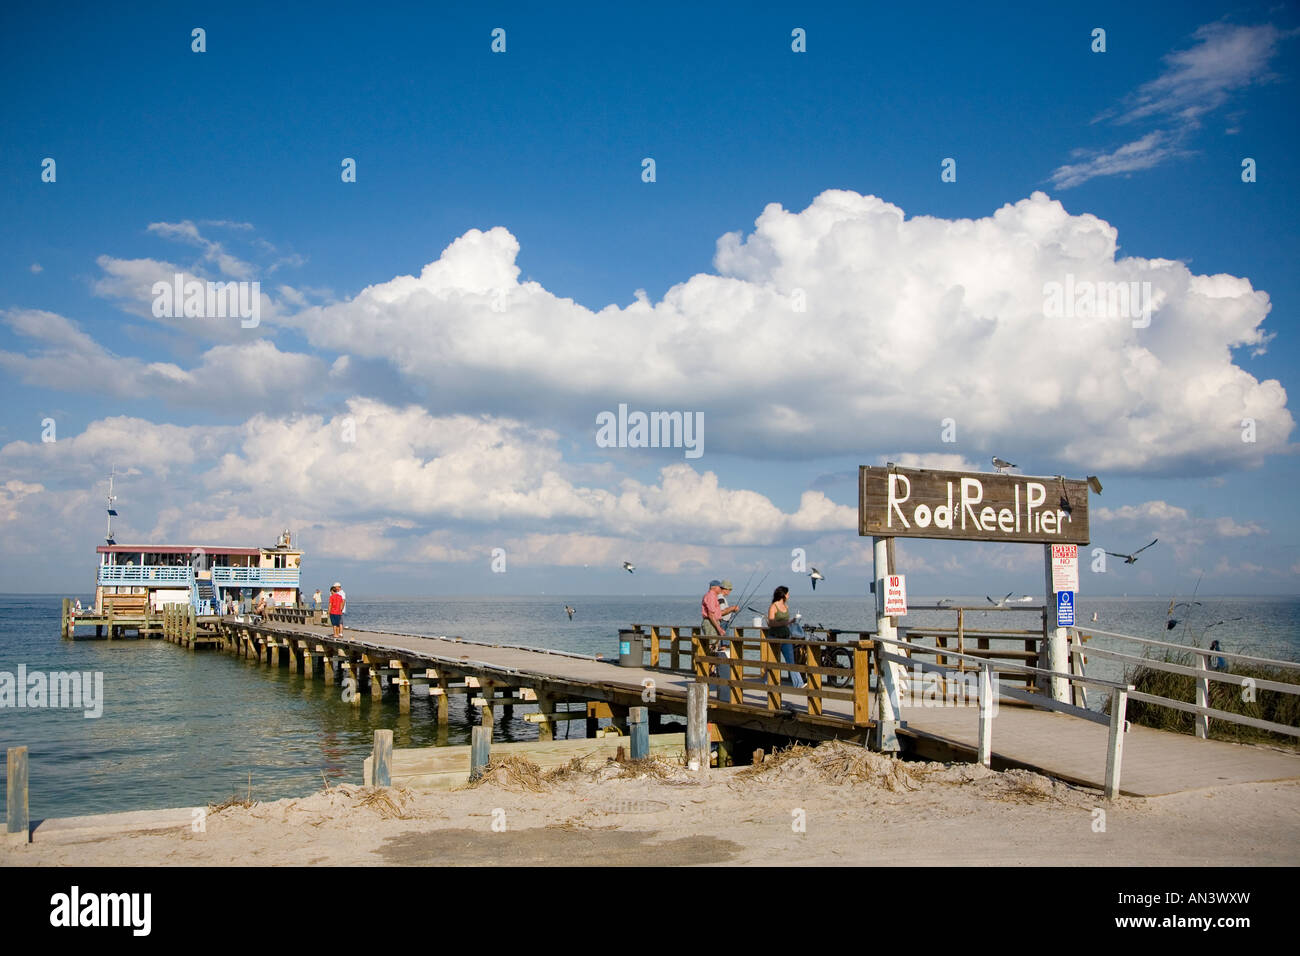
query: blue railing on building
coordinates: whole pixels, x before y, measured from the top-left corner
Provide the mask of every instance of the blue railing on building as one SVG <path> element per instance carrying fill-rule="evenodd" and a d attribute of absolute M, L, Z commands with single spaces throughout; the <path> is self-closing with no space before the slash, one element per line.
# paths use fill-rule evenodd
<path fill-rule="evenodd" d="M 192 586 L 195 580 L 194 569 L 188 566 L 146 566 L 124 565 L 100 565 L 97 584 L 107 585 L 175 584 L 181 586 Z"/>
<path fill-rule="evenodd" d="M 300 570 L 285 568 L 254 568 L 217 566 L 212 568 L 212 579 L 215 584 L 225 587 L 254 586 L 288 588 L 298 588 L 300 579 Z"/>
<path fill-rule="evenodd" d="M 100 565 L 98 571 L 98 584 L 104 586 L 168 585 L 193 588 L 196 584 L 195 570 L 189 566 Z M 211 581 L 217 588 L 242 587 L 298 588 L 300 579 L 300 569 L 213 566 L 211 570 Z"/>

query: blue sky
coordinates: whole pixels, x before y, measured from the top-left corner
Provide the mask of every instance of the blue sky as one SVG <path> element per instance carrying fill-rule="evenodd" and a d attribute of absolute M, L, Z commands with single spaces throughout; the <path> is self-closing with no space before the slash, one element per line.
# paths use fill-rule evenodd
<path fill-rule="evenodd" d="M 308 570 L 382 593 L 692 592 L 711 576 L 788 569 L 793 547 L 826 573 L 828 593 L 863 593 L 871 561 L 853 526 L 857 465 L 894 460 L 984 468 L 994 452 L 1037 474 L 1101 474 L 1106 491 L 1093 500 L 1093 544 L 1124 552 L 1161 537 L 1138 565 L 1086 576 L 1087 593 L 1234 593 L 1295 593 L 1300 575 L 1290 394 L 1297 349 L 1297 12 L 1288 6 L 1191 4 L 988 12 L 953 3 L 916 10 L 786 5 L 468 11 L 184 5 L 1 14 L 0 364 L 5 410 L 0 437 L 0 591 L 83 588 L 101 531 L 103 474 L 122 469 L 119 539 L 268 544 L 288 524 L 309 549 Z M 973 593 L 1041 588 L 1041 559 L 1033 548 L 921 542 L 902 549 L 914 592 Z M 1041 287 L 1069 272 L 1082 281 L 1151 280 L 1160 301 L 1149 328 L 1044 318 Z M 228 319 L 160 319 L 151 314 L 151 281 L 178 271 L 205 281 L 259 281 L 265 309 L 256 329 Z M 705 454 L 597 447 L 594 415 L 619 407 L 703 412 Z M 492 547 L 506 550 L 508 572 L 491 572 Z M 341 182 L 342 158 L 356 159 L 357 182 Z M 1256 419 L 1256 441 L 1239 440 L 1244 416 Z M 941 161 L 956 159 L 956 182 L 941 182 Z M 192 28 L 206 30 L 206 52 L 191 51 Z M 1256 160 L 1257 181 L 1242 182 L 1242 158 Z M 955 419 L 957 442 L 940 440 L 944 417 Z M 806 30 L 806 53 L 791 50 L 793 29 Z M 44 158 L 56 160 L 56 182 L 41 181 Z M 495 27 L 505 29 L 506 52 L 490 50 Z M 1095 27 L 1106 30 L 1106 52 L 1091 51 Z"/>

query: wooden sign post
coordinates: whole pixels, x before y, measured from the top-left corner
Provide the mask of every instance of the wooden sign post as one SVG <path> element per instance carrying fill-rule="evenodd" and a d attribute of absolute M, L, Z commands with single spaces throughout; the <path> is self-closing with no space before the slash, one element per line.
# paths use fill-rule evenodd
<path fill-rule="evenodd" d="M 890 465 L 882 467 L 860 466 L 859 534 L 873 537 L 874 549 L 878 630 L 882 637 L 894 638 L 896 621 L 884 616 L 884 576 L 897 571 L 889 554 L 895 537 L 1043 544 L 1047 587 L 1040 666 L 1059 672 L 1070 671 L 1064 628 L 1056 627 L 1056 593 L 1052 577 L 1052 544 L 1088 545 L 1088 481 L 1067 478 L 929 470 Z M 1042 689 L 1055 700 L 1069 701 L 1069 683 L 1061 677 L 1046 682 Z M 881 724 L 898 718 L 886 716 L 886 695 L 882 695 Z M 890 670 L 881 668 L 883 678 Z"/>

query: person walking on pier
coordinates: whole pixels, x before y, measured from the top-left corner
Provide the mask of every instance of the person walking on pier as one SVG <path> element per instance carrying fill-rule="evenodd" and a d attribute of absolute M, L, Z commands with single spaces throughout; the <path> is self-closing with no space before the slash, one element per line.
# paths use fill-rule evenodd
<path fill-rule="evenodd" d="M 342 590 L 341 583 L 332 584 L 328 607 L 334 638 L 342 639 L 342 622 L 345 609 L 345 600 Z"/>
<path fill-rule="evenodd" d="M 313 594 L 314 611 L 319 615 L 322 597 L 320 589 L 318 587 Z"/>

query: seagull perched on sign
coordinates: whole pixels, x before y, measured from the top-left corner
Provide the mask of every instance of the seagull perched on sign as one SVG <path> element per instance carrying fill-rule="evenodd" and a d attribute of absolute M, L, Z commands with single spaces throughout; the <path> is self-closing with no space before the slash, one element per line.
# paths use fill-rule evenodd
<path fill-rule="evenodd" d="M 1124 554 L 1106 551 L 1107 555 L 1124 558 L 1124 564 L 1134 564 L 1137 559 L 1137 555 L 1157 543 L 1158 539 L 1154 539 L 1148 545 L 1144 546 L 1131 554 Z"/>
<path fill-rule="evenodd" d="M 629 573 L 633 573 L 635 570 L 635 565 L 627 561 L 623 561 L 623 568 Z"/>
<path fill-rule="evenodd" d="M 818 580 L 825 580 L 825 577 L 815 567 L 810 570 L 809 575 L 810 576 L 813 590 L 815 591 Z"/>
<path fill-rule="evenodd" d="M 996 601 L 990 596 L 986 595 L 986 599 L 995 607 L 1005 607 L 1012 596 L 1015 592 L 1009 592 L 1001 599 Z"/>
<path fill-rule="evenodd" d="M 991 460 L 996 470 L 1000 473 L 1004 472 L 1006 469 L 1018 467 L 1018 466 L 997 456 L 993 456 Z"/>

